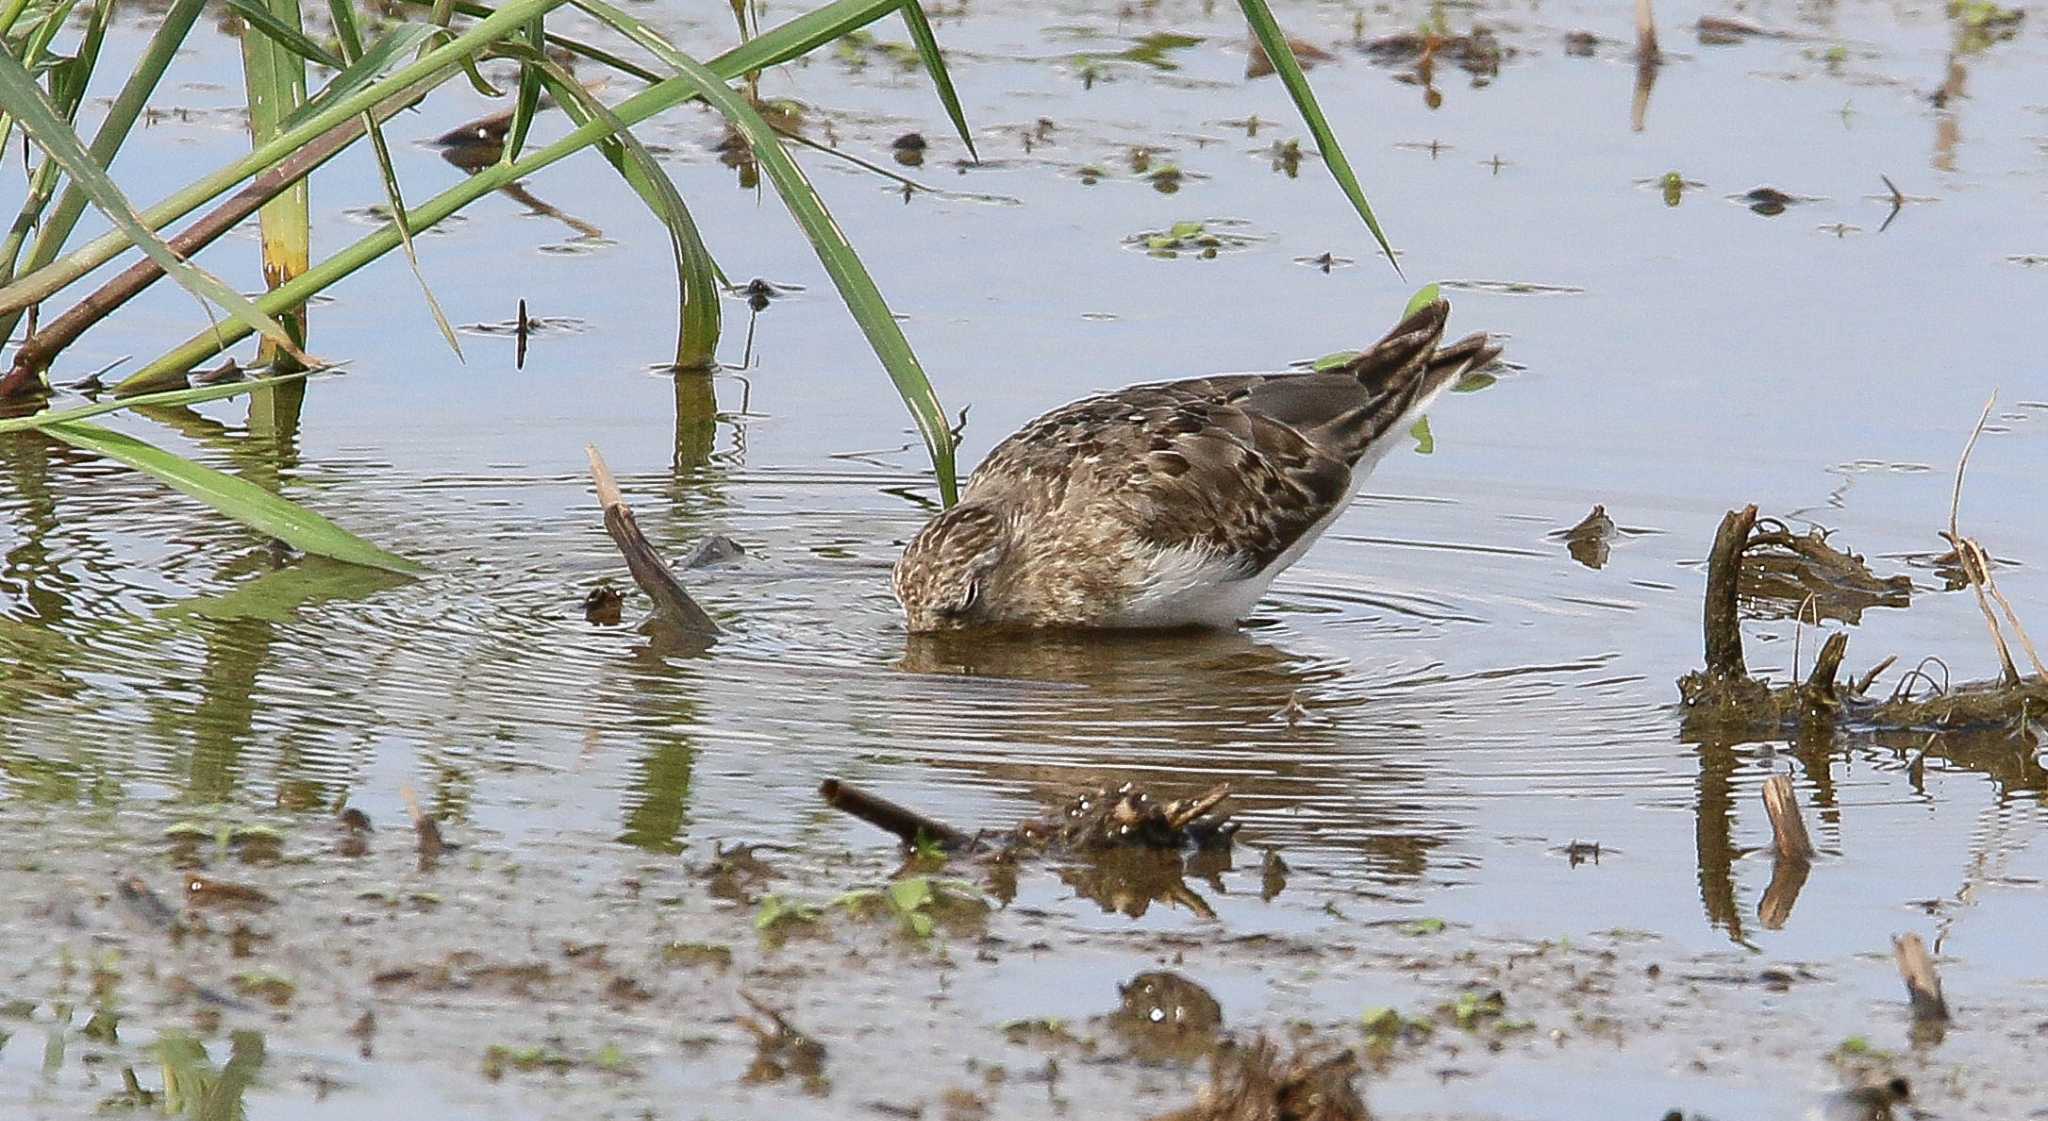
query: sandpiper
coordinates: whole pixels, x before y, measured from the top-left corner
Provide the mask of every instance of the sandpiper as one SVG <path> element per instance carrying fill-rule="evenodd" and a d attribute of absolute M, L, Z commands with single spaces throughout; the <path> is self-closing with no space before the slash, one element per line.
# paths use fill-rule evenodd
<path fill-rule="evenodd" d="M 1484 333 L 1439 347 L 1450 309 L 1441 298 L 1413 312 L 1370 349 L 1344 365 L 1312 373 L 1234 374 L 1139 385 L 1077 401 L 1043 415 L 999 444 L 972 475 L 958 504 L 935 517 L 912 539 L 894 570 L 894 589 L 914 633 L 989 627 L 1146 628 L 1234 625 L 1337 517 L 1374 467 L 1443 390 L 1500 354 Z"/>

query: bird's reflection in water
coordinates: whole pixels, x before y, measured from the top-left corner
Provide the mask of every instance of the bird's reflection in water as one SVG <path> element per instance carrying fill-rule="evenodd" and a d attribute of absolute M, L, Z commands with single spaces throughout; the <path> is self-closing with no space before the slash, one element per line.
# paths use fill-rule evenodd
<path fill-rule="evenodd" d="M 1134 781 L 1159 799 L 1188 796 L 1221 782 L 1230 783 L 1232 812 L 1267 843 L 1287 846 L 1340 844 L 1376 880 L 1412 881 L 1457 827 L 1421 789 L 1430 776 L 1403 750 L 1425 742 L 1430 716 L 1397 697 L 1367 699 L 1360 672 L 1341 659 L 1293 653 L 1244 632 L 1189 631 L 1091 634 L 967 633 L 910 636 L 898 667 L 938 693 L 919 690 L 895 708 L 902 731 L 935 747 L 924 761 L 1050 803 L 1086 788 Z M 1137 916 L 1154 900 L 1206 914 L 1211 910 L 1183 879 L 1202 878 L 1219 892 L 1229 855 L 1173 854 L 1171 861 L 1067 869 L 1068 885 L 1109 910 Z M 1256 881 L 1240 889 L 1257 895 Z"/>

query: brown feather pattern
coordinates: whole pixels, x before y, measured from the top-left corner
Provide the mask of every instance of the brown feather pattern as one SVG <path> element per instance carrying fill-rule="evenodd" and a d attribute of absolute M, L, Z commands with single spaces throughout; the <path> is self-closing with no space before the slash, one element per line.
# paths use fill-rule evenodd
<path fill-rule="evenodd" d="M 1338 509 L 1350 492 L 1355 472 L 1366 472 L 1399 434 L 1393 428 L 1460 374 L 1493 361 L 1499 351 L 1481 334 L 1438 348 L 1450 307 L 1440 300 L 1411 314 L 1373 347 L 1342 367 L 1311 373 L 1227 375 L 1139 385 L 1065 405 L 1031 422 L 996 447 L 969 480 L 961 505 L 934 520 L 907 548 L 895 581 L 915 629 L 990 623 L 1089 625 L 1117 615 L 1150 551 L 1197 548 L 1228 562 L 1241 579 L 1259 574 Z M 962 580 L 960 568 L 971 556 L 982 569 Z M 950 611 L 919 610 L 942 602 Z"/>

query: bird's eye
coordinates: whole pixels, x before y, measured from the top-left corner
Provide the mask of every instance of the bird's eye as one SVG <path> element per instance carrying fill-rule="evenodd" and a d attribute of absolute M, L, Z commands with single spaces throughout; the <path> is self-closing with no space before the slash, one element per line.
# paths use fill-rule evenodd
<path fill-rule="evenodd" d="M 980 585 L 978 581 L 967 583 L 965 592 L 961 599 L 950 607 L 947 613 L 953 615 L 963 615 L 972 609 L 978 601 L 980 590 Z"/>

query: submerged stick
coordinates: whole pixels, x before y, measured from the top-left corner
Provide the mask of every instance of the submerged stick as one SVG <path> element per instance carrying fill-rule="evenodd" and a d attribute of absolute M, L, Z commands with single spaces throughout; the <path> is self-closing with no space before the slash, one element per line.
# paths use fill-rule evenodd
<path fill-rule="evenodd" d="M 1894 954 L 1902 979 L 1908 991 L 1913 1019 L 1918 1024 L 1944 1024 L 1951 1016 L 1943 997 L 1940 981 L 1923 940 L 1915 933 L 1892 938 Z"/>
<path fill-rule="evenodd" d="M 820 794 L 828 805 L 895 835 L 905 844 L 915 846 L 922 838 L 951 850 L 966 848 L 975 838 L 908 808 L 845 784 L 836 779 L 827 779 L 820 785 Z"/>
<path fill-rule="evenodd" d="M 686 637 L 702 641 L 715 638 L 720 632 L 717 625 L 689 595 L 639 528 L 601 454 L 593 444 L 587 450 L 606 529 L 620 551 L 635 582 L 655 604 L 655 616 L 650 621 L 680 629 Z"/>
<path fill-rule="evenodd" d="M 1708 675 L 1734 679 L 1748 677 L 1740 630 L 1739 593 L 1742 556 L 1757 518 L 1757 507 L 1752 504 L 1741 510 L 1727 512 L 1719 526 L 1709 558 L 1704 612 L 1705 664 Z"/>
<path fill-rule="evenodd" d="M 1772 826 L 1774 852 L 1778 860 L 1810 863 L 1815 853 L 1794 794 L 1792 783 L 1786 775 L 1773 775 L 1763 786 L 1763 801 Z"/>

